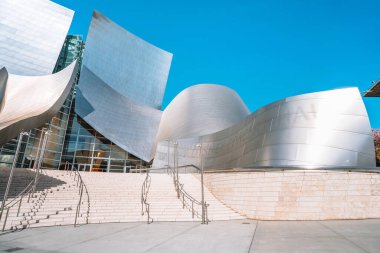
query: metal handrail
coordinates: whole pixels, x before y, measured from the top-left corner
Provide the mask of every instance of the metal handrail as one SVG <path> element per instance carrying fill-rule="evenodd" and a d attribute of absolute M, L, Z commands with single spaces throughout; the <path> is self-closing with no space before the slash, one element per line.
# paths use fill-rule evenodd
<path fill-rule="evenodd" d="M 149 174 L 149 168 L 147 168 L 146 172 L 146 176 L 144 181 L 142 185 L 141 194 L 141 213 L 142 217 L 146 212 L 147 216 L 147 223 L 149 224 L 153 222 L 153 218 L 150 217 L 150 205 L 147 201 L 149 191 L 151 182 L 151 178 Z M 145 206 L 145 210 L 144 212 L 144 208 Z"/>
<path fill-rule="evenodd" d="M 22 197 L 24 197 L 20 195 L 24 195 L 25 191 L 27 193 L 29 193 L 30 189 L 27 188 L 33 187 L 34 179 L 33 179 L 20 193 L 9 202 L 8 203 L 4 205 L 4 208 L 10 207 L 14 206 L 10 204 L 13 204 L 11 203 L 17 200 L 18 198 Z M 0 216 L 0 221 L 1 219 L 1 214 Z"/>
<path fill-rule="evenodd" d="M 20 212 L 21 207 L 23 198 L 28 194 L 28 198 L 27 202 L 28 204 L 30 200 L 30 196 L 34 194 L 34 191 L 39 180 L 40 174 L 36 174 L 36 177 L 33 179 L 31 181 L 20 193 L 9 202 L 3 206 L 7 209 L 4 222 L 3 225 L 2 230 L 4 232 L 7 221 L 10 209 L 16 205 L 17 204 L 19 204 L 17 213 L 16 217 L 18 217 Z M 3 214 L 4 213 L 0 213 L 0 222 Z"/>
<path fill-rule="evenodd" d="M 173 181 L 177 192 L 177 196 L 180 200 L 182 196 L 182 204 L 184 209 L 187 206 L 192 213 L 192 218 L 194 218 L 194 216 L 200 217 L 202 220 L 202 224 L 208 224 L 209 221 L 207 207 L 208 209 L 209 203 L 208 205 L 202 196 L 202 201 L 199 201 L 193 197 L 187 192 L 184 189 L 184 185 L 179 182 L 179 177 L 176 176 L 176 173 L 175 168 L 168 166 L 168 171 L 169 169 L 172 173 Z M 187 165 L 177 166 L 177 173 L 179 168 L 192 167 L 196 169 L 202 173 L 201 169 L 195 165 L 191 164 Z M 199 213 L 194 207 L 194 203 L 202 207 L 202 212 L 200 215 Z M 185 196 L 186 198 L 188 201 L 185 200 Z M 202 186 L 203 188 L 203 183 L 202 182 Z M 202 195 L 203 193 L 203 189 L 202 190 Z"/>
<path fill-rule="evenodd" d="M 314 171 L 318 170 L 329 171 L 342 171 L 355 172 L 376 173 L 380 173 L 380 167 L 370 167 L 364 168 L 345 166 L 334 166 L 336 167 L 328 166 L 273 166 L 259 166 L 255 167 L 238 167 L 232 168 L 214 169 L 210 169 L 204 170 L 204 173 L 222 173 L 245 172 L 257 172 L 280 171 L 296 171 L 301 170 Z"/>
<path fill-rule="evenodd" d="M 79 172 L 78 168 L 76 168 L 72 163 L 70 173 L 71 175 L 71 172 L 74 172 L 74 181 L 78 182 L 77 183 L 77 187 L 79 187 L 79 200 L 77 205 L 75 219 L 74 223 L 74 227 L 78 226 L 77 225 L 77 218 L 78 218 L 80 214 L 81 204 L 82 204 L 83 190 L 85 190 L 87 197 L 87 201 L 88 205 L 86 215 L 86 224 L 88 224 L 88 221 L 90 209 L 90 199 L 87 187 L 82 178 Z M 67 171 L 70 166 L 70 163 L 66 161 L 64 170 L 66 170 Z"/>

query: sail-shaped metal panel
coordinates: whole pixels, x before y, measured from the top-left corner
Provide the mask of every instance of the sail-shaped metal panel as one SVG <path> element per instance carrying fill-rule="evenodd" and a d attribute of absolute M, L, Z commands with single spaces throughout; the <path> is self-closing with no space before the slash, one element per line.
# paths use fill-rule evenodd
<path fill-rule="evenodd" d="M 171 62 L 172 54 L 158 48 L 150 44 L 127 31 L 100 13 L 95 11 L 93 15 L 86 41 L 86 47 L 83 60 L 83 65 L 79 82 L 79 94 L 76 100 L 75 110 L 81 118 L 112 142 L 141 159 L 149 162 L 153 157 L 154 143 L 162 112 L 160 111 Z"/>
<path fill-rule="evenodd" d="M 80 88 L 77 93 L 76 100 L 76 112 L 90 125 L 121 148 L 133 154 L 143 160 L 148 161 L 152 160 L 152 149 L 159 124 L 162 112 L 156 109 L 136 103 L 132 100 L 122 95 L 106 84 L 93 73 L 83 66 L 80 79 L 81 83 Z"/>
<path fill-rule="evenodd" d="M 172 58 L 172 54 L 162 50 L 134 35 L 115 23 L 99 12 L 95 11 L 92 18 L 86 41 L 86 47 L 83 60 L 83 65 L 97 76 L 106 84 L 122 95 L 139 104 L 141 104 L 161 110 L 161 106 L 170 68 Z"/>
<path fill-rule="evenodd" d="M 22 131 L 26 131 L 41 126 L 52 118 L 58 112 L 70 91 L 76 77 L 77 71 L 77 63 L 75 61 L 65 69 L 54 74 L 42 76 L 22 76 L 9 74 L 5 71 L 0 71 L 1 75 L 9 75 L 6 82 L 3 108 L 0 112 L 0 144 L 3 144 L 15 137 Z"/>

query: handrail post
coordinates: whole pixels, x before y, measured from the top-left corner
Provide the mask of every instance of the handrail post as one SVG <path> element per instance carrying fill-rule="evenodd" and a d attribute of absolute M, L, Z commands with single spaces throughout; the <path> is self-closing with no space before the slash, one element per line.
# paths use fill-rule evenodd
<path fill-rule="evenodd" d="M 167 143 L 167 163 L 168 169 L 169 171 L 170 163 L 170 141 L 168 138 Z"/>
<path fill-rule="evenodd" d="M 0 212 L 0 220 L 1 220 L 5 205 L 5 203 L 7 199 L 9 191 L 13 177 L 14 170 L 16 166 L 17 161 L 21 145 L 21 142 L 24 135 L 28 135 L 30 133 L 25 132 L 21 132 L 19 135 L 18 141 L 15 154 L 14 157 L 8 181 L 5 193 L 4 194 Z"/>
<path fill-rule="evenodd" d="M 82 181 L 79 188 L 80 188 L 80 198 L 77 206 L 75 218 L 74 227 L 76 227 L 77 223 L 77 219 L 79 216 L 81 202 L 83 190 L 83 186 Z"/>
<path fill-rule="evenodd" d="M 8 207 L 7 210 L 4 222 L 2 229 L 3 232 L 5 229 L 6 224 L 9 213 L 10 207 Z"/>
<path fill-rule="evenodd" d="M 194 202 L 192 200 L 192 218 L 194 218 Z"/>
<path fill-rule="evenodd" d="M 177 197 L 179 200 L 180 196 L 179 184 L 178 167 L 178 156 L 177 152 L 178 144 L 175 140 L 173 143 L 174 150 L 173 153 L 173 161 L 174 173 L 173 177 L 174 177 L 176 182 L 175 185 L 177 193 Z"/>
<path fill-rule="evenodd" d="M 201 186 L 202 208 L 202 224 L 206 224 L 205 215 L 206 215 L 205 212 L 206 211 L 205 208 L 204 191 L 204 180 L 203 176 L 204 172 L 204 165 L 202 149 L 202 144 L 197 144 L 197 148 L 198 146 L 200 149 L 200 155 L 201 173 Z"/>
<path fill-rule="evenodd" d="M 143 217 L 144 213 L 148 214 L 147 215 L 147 223 L 149 224 L 154 221 L 153 220 L 150 216 L 150 204 L 148 203 L 147 202 L 148 193 L 150 185 L 150 182 L 149 169 L 147 166 L 146 171 L 146 176 L 144 181 L 142 185 L 141 192 L 141 214 Z M 145 207 L 145 213 L 144 211 L 144 206 Z"/>
<path fill-rule="evenodd" d="M 20 200 L 18 209 L 17 216 L 18 218 L 20 210 L 23 198 L 23 195 Z"/>
<path fill-rule="evenodd" d="M 27 203 L 29 203 L 31 194 L 31 191 L 29 191 Z"/>
<path fill-rule="evenodd" d="M 52 131 L 45 129 L 47 128 L 43 128 L 41 134 L 41 136 L 40 141 L 42 138 L 42 134 L 43 136 L 43 140 L 41 149 L 39 153 L 38 161 L 35 174 L 36 173 L 35 177 L 34 182 L 32 193 L 32 197 L 33 197 L 36 187 L 38 183 L 38 179 L 41 169 L 42 162 L 45 151 L 47 141 L 47 137 L 50 133 Z"/>
<path fill-rule="evenodd" d="M 209 204 L 205 203 L 205 224 L 208 224 L 208 220 L 209 222 L 208 217 L 208 205 Z"/>

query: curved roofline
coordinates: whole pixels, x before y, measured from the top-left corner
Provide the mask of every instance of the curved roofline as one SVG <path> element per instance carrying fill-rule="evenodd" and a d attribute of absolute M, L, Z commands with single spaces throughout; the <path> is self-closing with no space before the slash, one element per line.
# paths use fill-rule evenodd
<path fill-rule="evenodd" d="M 94 9 L 92 17 L 96 19 L 102 18 L 107 21 L 118 27 L 128 33 L 135 37 L 137 39 L 155 48 L 160 50 L 173 56 L 173 53 L 170 52 L 159 47 L 152 43 L 147 41 L 148 40 L 142 39 L 142 38 L 126 29 L 99 11 L 95 9 Z M 86 38 L 87 40 L 87 37 Z"/>

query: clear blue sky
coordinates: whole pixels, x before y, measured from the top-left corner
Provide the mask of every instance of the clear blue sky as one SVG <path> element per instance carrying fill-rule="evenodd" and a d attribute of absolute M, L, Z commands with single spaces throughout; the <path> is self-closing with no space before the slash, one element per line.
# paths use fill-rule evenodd
<path fill-rule="evenodd" d="M 355 86 L 361 91 L 365 91 L 371 86 L 371 82 L 380 78 L 380 17 L 379 13 L 380 1 L 376 0 L 275 0 L 202 0 L 183 1 L 155 0 L 148 1 L 108 0 L 52 0 L 76 11 L 70 33 L 86 35 L 93 9 L 98 10 L 126 29 L 153 44 L 174 54 L 173 60 L 164 100 L 164 107 L 181 91 L 191 85 L 202 83 L 213 83 L 226 85 L 237 91 L 251 111 L 279 99 L 289 96 L 330 89 Z M 380 128 L 380 98 L 366 98 L 365 102 L 368 110 L 373 128 Z"/>

